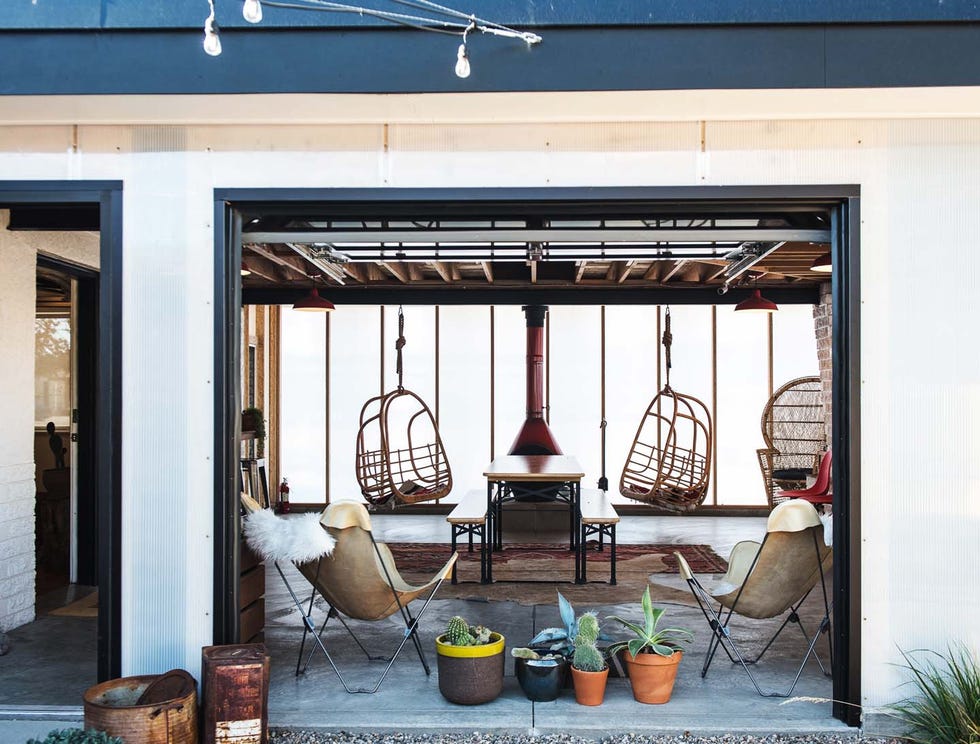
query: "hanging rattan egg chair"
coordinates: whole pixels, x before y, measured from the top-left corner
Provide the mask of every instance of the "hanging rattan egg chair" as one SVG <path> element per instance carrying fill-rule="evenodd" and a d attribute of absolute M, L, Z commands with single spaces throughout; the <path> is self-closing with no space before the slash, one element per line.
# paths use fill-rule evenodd
<path fill-rule="evenodd" d="M 664 338 L 667 384 L 653 399 L 641 419 L 620 479 L 620 493 L 629 498 L 673 511 L 691 511 L 704 501 L 710 477 L 713 439 L 710 413 L 706 405 L 695 397 L 675 392 L 670 385 L 670 347 L 672 340 L 670 329 L 670 311 L 666 310 Z"/>
<path fill-rule="evenodd" d="M 398 385 L 396 389 L 370 399 L 362 407 L 356 445 L 356 478 L 363 495 L 368 502 L 379 506 L 394 499 L 396 503 L 408 504 L 439 499 L 448 495 L 452 487 L 452 473 L 433 413 L 418 395 L 403 387 L 402 349 L 405 344 L 403 311 L 399 307 L 399 336 L 396 344 Z"/>

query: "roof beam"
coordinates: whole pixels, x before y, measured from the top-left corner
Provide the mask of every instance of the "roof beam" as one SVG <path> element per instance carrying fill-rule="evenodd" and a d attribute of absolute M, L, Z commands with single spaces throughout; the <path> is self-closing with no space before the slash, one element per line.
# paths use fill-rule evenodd
<path fill-rule="evenodd" d="M 308 278 L 308 272 L 298 266 L 294 262 L 300 263 L 299 259 L 288 260 L 293 257 L 283 257 L 261 246 L 251 244 L 247 247 L 255 253 L 284 268 L 297 274 L 305 279 Z"/>
<path fill-rule="evenodd" d="M 687 260 L 680 260 L 675 262 L 674 266 L 664 275 L 660 281 L 664 283 L 668 282 L 671 278 L 677 274 L 677 272 L 687 264 Z"/>
<path fill-rule="evenodd" d="M 494 280 L 493 272 L 491 264 L 489 261 L 482 261 L 481 264 L 485 277 L 488 283 L 492 284 Z"/>
<path fill-rule="evenodd" d="M 586 270 L 589 261 L 584 260 L 576 262 L 577 268 L 574 283 L 578 284 L 582 279 Z"/>
<path fill-rule="evenodd" d="M 379 265 L 402 283 L 406 284 L 410 282 L 410 274 L 408 273 L 403 265 L 392 262 L 384 262 Z"/>
<path fill-rule="evenodd" d="M 740 226 L 739 227 L 643 228 L 499 228 L 468 229 L 354 230 L 338 230 L 298 228 L 243 233 L 243 240 L 252 243 L 324 243 L 335 244 L 393 243 L 425 244 L 508 242 L 512 243 L 553 242 L 588 243 L 729 242 L 787 242 L 830 243 L 830 230 L 783 227 L 769 228 Z M 336 250 L 342 253 L 346 248 L 336 244 Z"/>
<path fill-rule="evenodd" d="M 445 283 L 453 283 L 453 277 L 451 268 L 444 262 L 440 261 L 434 261 L 432 264 L 434 268 Z"/>

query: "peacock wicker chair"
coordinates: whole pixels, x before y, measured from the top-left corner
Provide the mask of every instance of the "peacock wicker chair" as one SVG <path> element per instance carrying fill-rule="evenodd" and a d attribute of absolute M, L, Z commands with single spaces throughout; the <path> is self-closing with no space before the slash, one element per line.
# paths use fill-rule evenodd
<path fill-rule="evenodd" d="M 670 347 L 673 339 L 670 330 L 670 313 L 667 309 L 663 344 L 665 348 L 667 383 L 651 402 L 641 420 L 625 463 L 620 480 L 620 492 L 623 496 L 672 511 L 691 511 L 701 504 L 706 497 L 710 476 L 713 440 L 711 417 L 707 406 L 697 398 L 674 391 L 670 386 Z"/>
<path fill-rule="evenodd" d="M 822 454 L 826 448 L 826 438 L 821 380 L 815 375 L 791 380 L 777 389 L 765 406 L 761 420 L 762 433 L 766 447 L 756 450 L 768 503 L 771 508 L 783 500 L 780 496 L 781 490 L 800 489 L 806 487 L 806 477 L 815 473 Z"/>
<path fill-rule="evenodd" d="M 396 342 L 398 385 L 396 389 L 370 399 L 362 407 L 356 444 L 355 467 L 356 478 L 365 499 L 372 504 L 379 505 L 394 499 L 396 503 L 409 504 L 440 499 L 448 495 L 452 488 L 452 473 L 433 413 L 418 395 L 403 387 L 402 349 L 405 345 L 403 312 L 399 307 L 399 336 Z"/>

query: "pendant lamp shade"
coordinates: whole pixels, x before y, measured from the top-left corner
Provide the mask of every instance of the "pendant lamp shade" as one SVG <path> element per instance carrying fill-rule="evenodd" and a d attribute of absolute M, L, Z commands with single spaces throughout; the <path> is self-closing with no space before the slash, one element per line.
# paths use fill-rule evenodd
<path fill-rule="evenodd" d="M 335 306 L 329 301 L 321 297 L 315 287 L 311 289 L 309 295 L 297 301 L 293 306 L 293 310 L 312 312 L 328 312 L 334 310 Z"/>
<path fill-rule="evenodd" d="M 749 297 L 735 305 L 735 311 L 745 312 L 770 313 L 777 311 L 778 307 L 775 303 L 763 297 L 759 289 L 754 289 Z"/>
<path fill-rule="evenodd" d="M 810 271 L 825 273 L 832 273 L 832 261 L 831 254 L 827 252 L 816 259 L 810 267 Z"/>

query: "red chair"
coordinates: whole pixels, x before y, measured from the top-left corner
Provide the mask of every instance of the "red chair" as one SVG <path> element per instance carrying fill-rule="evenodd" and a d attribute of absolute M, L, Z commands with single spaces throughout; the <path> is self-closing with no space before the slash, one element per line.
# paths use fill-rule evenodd
<path fill-rule="evenodd" d="M 814 505 L 823 504 L 831 504 L 833 500 L 831 475 L 832 457 L 832 451 L 828 449 L 820 463 L 816 480 L 813 485 L 805 489 L 793 490 L 784 490 L 779 494 L 783 497 L 793 499 L 802 499 Z"/>

